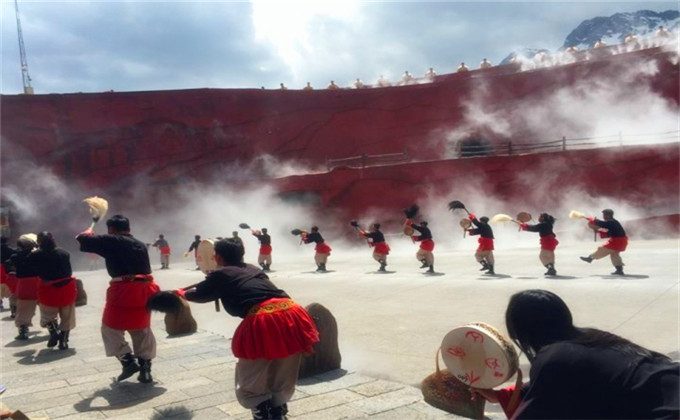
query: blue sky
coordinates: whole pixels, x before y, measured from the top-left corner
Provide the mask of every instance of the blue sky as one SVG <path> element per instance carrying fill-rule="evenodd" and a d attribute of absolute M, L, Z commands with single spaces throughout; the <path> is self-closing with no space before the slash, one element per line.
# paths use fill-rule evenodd
<path fill-rule="evenodd" d="M 371 84 L 382 74 L 394 81 L 406 70 L 419 77 L 431 66 L 440 74 L 452 72 L 462 60 L 475 68 L 484 57 L 496 64 L 514 50 L 522 48 L 543 48 L 554 51 L 560 47 L 569 33 L 585 19 L 645 9 L 659 12 L 678 8 L 678 2 L 550 2 L 376 2 L 318 1 L 314 2 L 138 1 L 20 1 L 19 6 L 30 74 L 35 93 L 52 93 L 212 88 L 277 88 L 281 81 L 291 88 L 301 88 L 308 80 L 314 87 L 324 87 L 332 79 L 342 86 L 350 85 L 357 77 Z M 22 93 L 14 0 L 1 0 L 2 94 Z"/>

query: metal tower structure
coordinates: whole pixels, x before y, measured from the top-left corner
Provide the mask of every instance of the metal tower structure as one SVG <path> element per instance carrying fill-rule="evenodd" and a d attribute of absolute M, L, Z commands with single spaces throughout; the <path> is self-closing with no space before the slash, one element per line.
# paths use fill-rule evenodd
<path fill-rule="evenodd" d="M 24 94 L 33 94 L 34 91 L 31 85 L 31 79 L 28 70 L 28 66 L 22 32 L 18 4 L 18 0 L 15 0 L 15 5 L 17 25 L 18 37 L 19 44 L 21 65 L 22 75 L 23 82 Z"/>

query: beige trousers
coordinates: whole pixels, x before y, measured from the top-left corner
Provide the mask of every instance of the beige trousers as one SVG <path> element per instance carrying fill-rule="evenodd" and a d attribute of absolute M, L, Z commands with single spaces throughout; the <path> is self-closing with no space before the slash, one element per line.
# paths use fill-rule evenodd
<path fill-rule="evenodd" d="M 128 353 L 132 353 L 136 356 L 143 359 L 153 359 L 156 355 L 156 340 L 151 329 L 147 328 L 138 330 L 127 330 L 131 337 L 134 353 L 125 339 L 125 334 L 126 330 L 117 330 L 102 324 L 101 330 L 105 351 L 107 356 L 121 356 Z"/>
<path fill-rule="evenodd" d="M 387 256 L 388 255 L 375 252 L 372 255 L 375 260 L 379 262 L 381 260 L 385 262 L 387 261 Z"/>
<path fill-rule="evenodd" d="M 32 326 L 32 319 L 35 315 L 37 304 L 37 300 L 31 300 L 17 299 L 16 302 L 17 312 L 16 310 L 15 325 L 18 327 L 22 325 Z"/>
<path fill-rule="evenodd" d="M 162 266 L 169 267 L 170 254 L 161 254 L 160 257 L 160 261 Z"/>
<path fill-rule="evenodd" d="M 555 256 L 554 251 L 547 250 L 543 249 L 541 249 L 539 254 L 539 258 L 541 262 L 544 266 L 551 263 L 554 264 L 555 262 Z"/>
<path fill-rule="evenodd" d="M 484 259 L 490 265 L 494 265 L 495 261 L 494 257 L 493 252 L 492 250 L 488 250 L 484 251 L 476 251 L 475 256 L 476 260 L 481 263 Z"/>
<path fill-rule="evenodd" d="M 610 248 L 602 247 L 598 247 L 596 251 L 590 255 L 590 257 L 597 260 L 605 257 L 609 254 L 613 266 L 623 266 L 624 264 L 620 255 L 620 252 Z"/>
<path fill-rule="evenodd" d="M 13 295 L 12 294 L 7 284 L 0 284 L 0 298 L 9 298 Z"/>
<path fill-rule="evenodd" d="M 64 331 L 69 331 L 75 328 L 76 324 L 75 307 L 75 303 L 71 304 L 72 305 L 61 307 L 54 307 L 41 304 L 39 305 L 40 309 L 40 326 L 44 328 L 52 321 L 56 322 L 59 317 L 59 330 Z"/>
<path fill-rule="evenodd" d="M 419 249 L 416 254 L 416 258 L 420 261 L 425 260 L 428 266 L 432 266 L 434 262 L 434 256 L 432 252 L 421 249 Z"/>
<path fill-rule="evenodd" d="M 329 254 L 325 254 L 315 253 L 315 257 L 314 258 L 316 263 L 319 264 L 326 264 Z"/>
<path fill-rule="evenodd" d="M 289 401 L 294 394 L 300 365 L 302 357 L 302 352 L 286 358 L 270 360 L 262 359 L 238 359 L 235 370 L 236 396 L 239 403 L 246 408 L 253 408 L 264 401 L 272 399 L 272 406 L 278 407 Z"/>
<path fill-rule="evenodd" d="M 263 263 L 269 266 L 272 262 L 272 259 L 271 254 L 266 254 L 268 255 L 263 254 L 259 254 L 258 257 L 258 264 L 262 265 Z"/>

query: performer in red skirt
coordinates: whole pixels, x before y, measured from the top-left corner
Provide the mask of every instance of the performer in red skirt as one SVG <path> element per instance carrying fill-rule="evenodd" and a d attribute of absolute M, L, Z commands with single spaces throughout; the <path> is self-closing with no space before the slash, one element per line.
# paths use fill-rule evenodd
<path fill-rule="evenodd" d="M 0 310 L 4 309 L 1 299 L 8 298 L 11 313 L 10 317 L 14 320 L 16 311 L 16 304 L 13 292 L 16 286 L 16 279 L 14 275 L 8 274 L 14 269 L 7 269 L 11 264 L 8 259 L 17 251 L 8 245 L 9 239 L 3 236 L 0 239 Z"/>
<path fill-rule="evenodd" d="M 169 260 L 171 252 L 171 249 L 167 240 L 165 239 L 163 234 L 159 234 L 158 239 L 151 245 L 160 251 L 161 269 L 169 269 Z"/>
<path fill-rule="evenodd" d="M 311 226 L 311 233 L 303 232 L 301 233 L 302 239 L 305 244 L 314 243 L 316 244 L 315 249 L 315 261 L 317 265 L 317 271 L 322 272 L 326 272 L 326 263 L 332 249 L 324 240 L 319 232 L 319 228 L 316 226 Z"/>
<path fill-rule="evenodd" d="M 544 275 L 556 275 L 557 273 L 555 267 L 555 256 L 554 251 L 559 243 L 553 231 L 553 226 L 555 221 L 554 217 L 546 213 L 541 213 L 538 220 L 538 224 L 531 225 L 524 223 L 520 224 L 522 230 L 534 232 L 538 232 L 540 237 L 540 242 L 541 250 L 539 254 L 539 258 L 541 262 L 548 270 Z"/>
<path fill-rule="evenodd" d="M 80 251 L 96 253 L 105 259 L 107 270 L 111 278 L 107 292 L 101 330 L 106 356 L 116 356 L 122 364 L 122 371 L 118 378 L 119 382 L 139 371 L 138 381 L 145 383 L 152 382 L 151 369 L 151 361 L 156 355 L 156 341 L 150 326 L 151 313 L 146 307 L 147 299 L 160 290 L 152 277 L 147 246 L 130 234 L 130 224 L 128 218 L 121 215 L 115 215 L 107 221 L 108 235 L 96 235 L 89 229 L 75 237 L 80 243 Z M 125 338 L 126 331 L 132 338 L 132 350 Z"/>
<path fill-rule="evenodd" d="M 265 273 L 254 266 L 243 262 L 243 247 L 233 237 L 215 242 L 215 258 L 219 267 L 194 288 L 187 291 L 179 290 L 174 291 L 190 301 L 204 303 L 220 299 L 224 308 L 230 315 L 243 318 L 232 339 L 232 352 L 239 359 L 236 368 L 236 397 L 241 405 L 252 410 L 254 419 L 283 419 L 287 412 L 287 404 L 295 390 L 302 354 L 312 352 L 312 346 L 319 341 L 318 332 L 312 319 L 304 308 L 290 299 L 286 292 L 276 287 L 269 279 Z"/>
<path fill-rule="evenodd" d="M 10 258 L 11 262 L 15 269 L 16 281 L 16 286 L 14 292 L 17 307 L 15 320 L 15 324 L 18 329 L 18 335 L 14 338 L 17 340 L 28 340 L 29 327 L 33 325 L 32 320 L 35 314 L 38 300 L 38 288 L 40 280 L 36 275 L 35 272 L 28 262 L 28 256 L 37 246 L 36 242 L 37 238 L 35 234 L 24 234 L 17 239 L 18 251 Z"/>
<path fill-rule="evenodd" d="M 414 235 L 410 238 L 416 242 L 420 242 L 419 249 L 416 254 L 416 258 L 423 263 L 420 268 L 428 268 L 427 273 L 434 273 L 433 262 L 434 264 L 434 259 L 433 250 L 435 245 L 431 231 L 428 227 L 428 221 L 421 221 L 419 225 L 414 223 L 411 219 L 407 219 L 406 224 L 419 233 L 419 235 Z"/>
<path fill-rule="evenodd" d="M 380 267 L 378 271 L 385 272 L 387 263 L 387 256 L 390 251 L 390 247 L 386 242 L 383 234 L 380 230 L 380 223 L 374 223 L 371 227 L 369 233 L 359 228 L 358 233 L 370 240 L 369 244 L 373 247 L 373 258 L 380 263 Z"/>
<path fill-rule="evenodd" d="M 480 235 L 478 239 L 479 246 L 478 247 L 475 254 L 475 258 L 482 266 L 481 271 L 487 270 L 487 274 L 495 274 L 494 267 L 495 260 L 493 255 L 494 245 L 494 238 L 492 229 L 489 223 L 489 218 L 484 216 L 478 220 L 474 214 L 470 214 L 469 218 L 476 228 L 468 230 L 468 232 L 471 236 Z"/>
<path fill-rule="evenodd" d="M 270 271 L 272 260 L 272 255 L 271 238 L 268 234 L 268 229 L 263 227 L 261 231 L 251 230 L 252 235 L 258 239 L 260 243 L 260 248 L 258 258 L 258 263 L 262 268 L 266 272 Z"/>
<path fill-rule="evenodd" d="M 57 247 L 53 235 L 49 232 L 45 231 L 38 234 L 38 241 L 39 249 L 31 253 L 28 258 L 29 263 L 41 280 L 38 289 L 38 299 L 41 313 L 40 322 L 41 327 L 47 328 L 50 335 L 47 345 L 48 348 L 52 348 L 59 344 L 59 350 L 68 349 L 68 344 L 70 332 L 76 326 L 75 305 L 77 293 L 75 279 L 72 275 L 72 270 L 70 262 L 70 254 L 66 251 Z"/>
<path fill-rule="evenodd" d="M 600 236 L 603 238 L 609 238 L 608 242 L 602 246 L 598 247 L 595 252 L 586 257 L 580 257 L 581 260 L 590 263 L 594 260 L 600 259 L 609 255 L 616 270 L 611 274 L 616 275 L 624 275 L 623 268 L 624 263 L 619 253 L 626 250 L 628 241 L 625 231 L 619 221 L 613 218 L 614 212 L 612 209 L 606 209 L 602 211 L 604 221 L 592 217 L 587 220 L 600 228 Z"/>

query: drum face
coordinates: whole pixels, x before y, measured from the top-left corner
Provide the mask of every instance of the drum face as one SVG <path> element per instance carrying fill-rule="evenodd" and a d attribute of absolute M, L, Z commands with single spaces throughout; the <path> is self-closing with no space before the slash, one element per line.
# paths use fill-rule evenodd
<path fill-rule="evenodd" d="M 464 218 L 459 221 L 459 225 L 464 229 L 467 229 L 471 227 L 472 223 L 469 219 L 465 218 Z"/>
<path fill-rule="evenodd" d="M 519 212 L 516 218 L 519 222 L 525 223 L 531 220 L 532 218 L 531 214 L 526 212 Z"/>
<path fill-rule="evenodd" d="M 201 241 L 197 248 L 196 259 L 197 264 L 203 273 L 207 274 L 217 269 L 217 263 L 215 259 L 214 243 L 211 239 L 208 239 Z"/>
<path fill-rule="evenodd" d="M 414 233 L 414 229 L 409 225 L 405 225 L 403 229 L 403 233 L 408 236 L 412 236 Z"/>
<path fill-rule="evenodd" d="M 517 354 L 511 344 L 506 340 L 492 327 L 480 324 L 471 324 L 451 330 L 444 338 L 441 345 L 441 354 L 447 369 L 460 381 L 474 388 L 489 389 L 500 385 L 513 376 L 518 367 L 518 359 Z"/>

